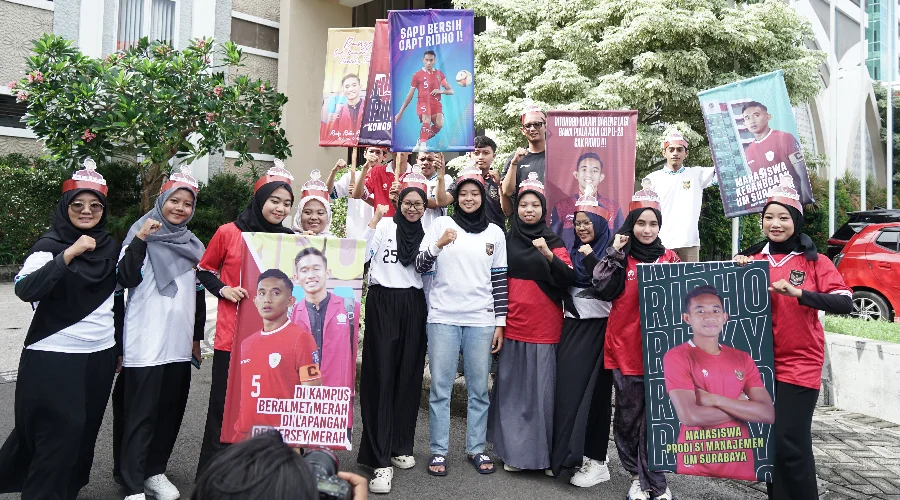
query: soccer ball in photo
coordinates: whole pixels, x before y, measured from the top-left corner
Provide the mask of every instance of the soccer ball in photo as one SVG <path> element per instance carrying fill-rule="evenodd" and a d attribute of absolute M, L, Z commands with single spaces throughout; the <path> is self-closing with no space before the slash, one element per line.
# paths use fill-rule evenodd
<path fill-rule="evenodd" d="M 472 82 L 472 75 L 469 71 L 465 70 L 460 70 L 456 76 L 456 80 L 459 85 L 465 87 L 469 86 Z"/>

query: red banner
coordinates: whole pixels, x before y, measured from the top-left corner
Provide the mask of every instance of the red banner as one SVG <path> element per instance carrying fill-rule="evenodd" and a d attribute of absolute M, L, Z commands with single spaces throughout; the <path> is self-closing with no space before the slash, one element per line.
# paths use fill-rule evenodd
<path fill-rule="evenodd" d="M 372 55 L 370 63 L 364 114 L 358 140 L 360 145 L 389 147 L 391 142 L 393 119 L 391 108 L 390 58 L 388 22 L 385 18 L 376 21 Z"/>
<path fill-rule="evenodd" d="M 545 188 L 548 207 L 552 207 L 549 224 L 571 248 L 575 238 L 573 225 L 576 202 L 588 187 L 600 205 L 609 211 L 610 228 L 616 230 L 623 223 L 634 189 L 636 151 L 637 111 L 551 111 L 548 116 L 547 133 Z"/>

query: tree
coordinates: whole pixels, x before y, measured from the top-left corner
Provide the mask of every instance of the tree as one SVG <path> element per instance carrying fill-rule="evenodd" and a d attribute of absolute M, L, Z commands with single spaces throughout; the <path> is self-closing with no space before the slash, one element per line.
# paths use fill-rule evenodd
<path fill-rule="evenodd" d="M 527 98 L 548 109 L 638 109 L 638 137 L 637 168 L 639 177 L 662 164 L 659 145 L 667 127 L 677 127 L 692 144 L 691 164 L 712 165 L 697 92 L 782 68 L 793 104 L 809 101 L 820 90 L 819 66 L 826 60 L 823 52 L 808 49 L 803 43 L 814 37 L 809 23 L 783 0 L 770 0 L 731 7 L 726 0 L 464 0 L 455 0 L 455 6 L 468 8 L 495 21 L 497 25 L 476 37 L 476 121 L 479 128 L 500 131 L 501 149 L 509 149 L 523 140 L 518 132 L 520 110 Z"/>
<path fill-rule="evenodd" d="M 895 185 L 900 179 L 900 96 L 895 89 L 893 100 L 893 165 L 894 179 Z M 885 149 L 887 144 L 887 88 L 883 86 L 881 82 L 875 81 L 873 85 L 876 97 L 876 101 L 880 118 L 880 142 L 882 149 Z"/>
<path fill-rule="evenodd" d="M 72 41 L 46 33 L 41 39 L 34 42 L 34 54 L 27 60 L 27 78 L 8 84 L 17 91 L 17 100 L 29 103 L 24 120 L 43 143 L 50 159 L 72 165 L 88 155 L 99 160 L 113 158 L 135 162 L 141 171 L 141 210 L 148 210 L 169 169 L 170 161 L 190 163 L 197 158 L 229 149 L 239 153 L 238 164 L 251 160 L 248 141 L 258 138 L 263 152 L 282 158 L 290 155 L 289 145 L 280 126 L 282 109 L 288 98 L 274 90 L 271 84 L 239 75 L 226 83 L 226 69 L 241 66 L 242 51 L 232 41 L 221 45 L 222 66 L 213 67 L 213 39 L 196 38 L 181 52 L 162 42 L 149 42 L 145 37 L 133 48 L 99 59 L 86 56 L 72 46 Z"/>

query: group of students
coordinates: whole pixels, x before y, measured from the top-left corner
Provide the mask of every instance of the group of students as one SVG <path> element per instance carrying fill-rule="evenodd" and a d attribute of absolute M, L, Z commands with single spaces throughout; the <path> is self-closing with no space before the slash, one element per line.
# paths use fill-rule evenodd
<path fill-rule="evenodd" d="M 547 225 L 548 208 L 541 181 L 546 114 L 531 109 L 521 116 L 530 147 L 511 156 L 502 182 L 490 167 L 496 147 L 490 139 L 478 137 L 471 164 L 447 188 L 441 158 L 431 157 L 427 178 L 422 163 L 397 180 L 393 170 L 407 163 L 401 154 L 393 166 L 384 162 L 384 151 L 369 151 L 361 174 L 352 169 L 342 190 L 356 201 L 374 204 L 371 218 L 358 237 L 365 240 L 369 279 L 360 383 L 362 434 L 357 462 L 375 470 L 368 489 L 376 494 L 390 492 L 395 468 L 412 469 L 415 426 L 427 352 L 431 381 L 429 400 L 430 456 L 425 470 L 436 477 L 450 474 L 450 401 L 461 352 L 468 396 L 465 458 L 482 475 L 497 470 L 485 443 L 490 442 L 505 471 L 540 470 L 583 488 L 610 479 L 607 465 L 612 387 L 616 387 L 615 440 L 621 464 L 632 477 L 627 499 L 672 499 L 664 474 L 648 470 L 643 372 L 636 274 L 637 264 L 679 262 L 678 255 L 660 242 L 660 197 L 649 188 L 635 193 L 622 226 L 613 234 L 608 210 L 589 192 L 578 196 L 570 246 Z M 163 185 L 153 209 L 133 224 L 122 246 L 106 232 L 107 186 L 89 161 L 65 183 L 51 229 L 35 243 L 15 281 L 15 294 L 36 307 L 19 364 L 14 429 L 0 449 L 0 492 L 22 491 L 23 498 L 73 499 L 88 481 L 94 446 L 113 384 L 115 476 L 131 499 L 180 497 L 164 474 L 187 404 L 191 362 L 199 363 L 207 291 L 219 300 L 208 411 L 197 473 L 199 481 L 217 453 L 226 447 L 220 440 L 237 304 L 251 295 L 240 286 L 241 232 L 326 234 L 330 225 L 329 198 L 339 195 L 333 172 L 326 183 L 315 177 L 304 185 L 292 229 L 282 225 L 295 205 L 290 174 L 279 164 L 257 181 L 251 201 L 235 221 L 220 227 L 206 249 L 187 228 L 197 199 L 197 182 L 184 170 Z M 759 259 L 770 263 L 777 402 L 774 477 L 769 497 L 794 500 L 817 497 L 810 430 L 824 355 L 824 335 L 816 312 L 849 313 L 852 295 L 828 258 L 821 258 L 803 228 L 803 208 L 794 190 L 780 187 L 765 205 L 762 223 L 766 239 L 734 258 L 741 265 Z M 499 358 L 492 392 L 488 390 L 493 355 Z M 800 285 L 790 279 L 798 273 L 806 276 Z"/>

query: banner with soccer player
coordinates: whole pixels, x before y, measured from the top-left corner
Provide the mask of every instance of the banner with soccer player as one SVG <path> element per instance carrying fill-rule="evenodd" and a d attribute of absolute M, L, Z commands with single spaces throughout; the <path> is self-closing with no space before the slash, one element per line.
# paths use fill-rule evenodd
<path fill-rule="evenodd" d="M 367 97 L 365 101 L 365 107 L 359 135 L 359 145 L 372 146 L 390 147 L 393 124 L 393 114 L 391 106 L 389 33 L 387 20 L 380 19 L 376 21 L 374 39 L 367 86 Z"/>
<path fill-rule="evenodd" d="M 638 266 L 637 273 L 643 343 L 648 459 L 650 470 L 754 481 L 771 481 L 774 461 L 774 370 L 768 263 L 757 261 L 741 268 L 732 262 L 707 262 L 703 263 L 643 264 Z"/>
<path fill-rule="evenodd" d="M 278 429 L 286 443 L 295 446 L 320 446 L 336 449 L 350 449 L 365 241 L 330 237 L 261 233 L 243 233 L 241 286 L 249 295 L 238 304 L 236 329 L 231 358 L 221 438 L 222 442 L 237 442 L 271 429 Z"/>
<path fill-rule="evenodd" d="M 394 123 L 391 146 L 393 151 L 470 151 L 474 149 L 474 11 L 449 9 L 434 10 L 389 11 L 391 101 Z"/>
<path fill-rule="evenodd" d="M 814 203 L 806 162 L 803 156 L 793 112 L 785 85 L 782 70 L 769 73 L 698 93 L 718 178 L 725 215 L 730 218 L 763 211 L 768 191 L 778 184 L 785 175 L 790 176 L 803 204 Z"/>
<path fill-rule="evenodd" d="M 323 89 L 323 101 L 320 118 L 319 146 L 352 147 L 357 145 L 365 107 L 366 85 L 369 79 L 369 68 L 374 36 L 374 28 L 330 28 L 328 32 L 326 55 L 325 79 Z"/>
<path fill-rule="evenodd" d="M 579 199 L 594 197 L 599 207 L 606 210 L 610 229 L 614 231 L 621 226 L 634 190 L 637 128 L 637 111 L 549 111 L 547 118 L 547 130 L 545 187 L 548 207 L 552 207 L 548 224 L 564 241 L 569 249 L 574 242 L 574 223 L 575 209 Z"/>

